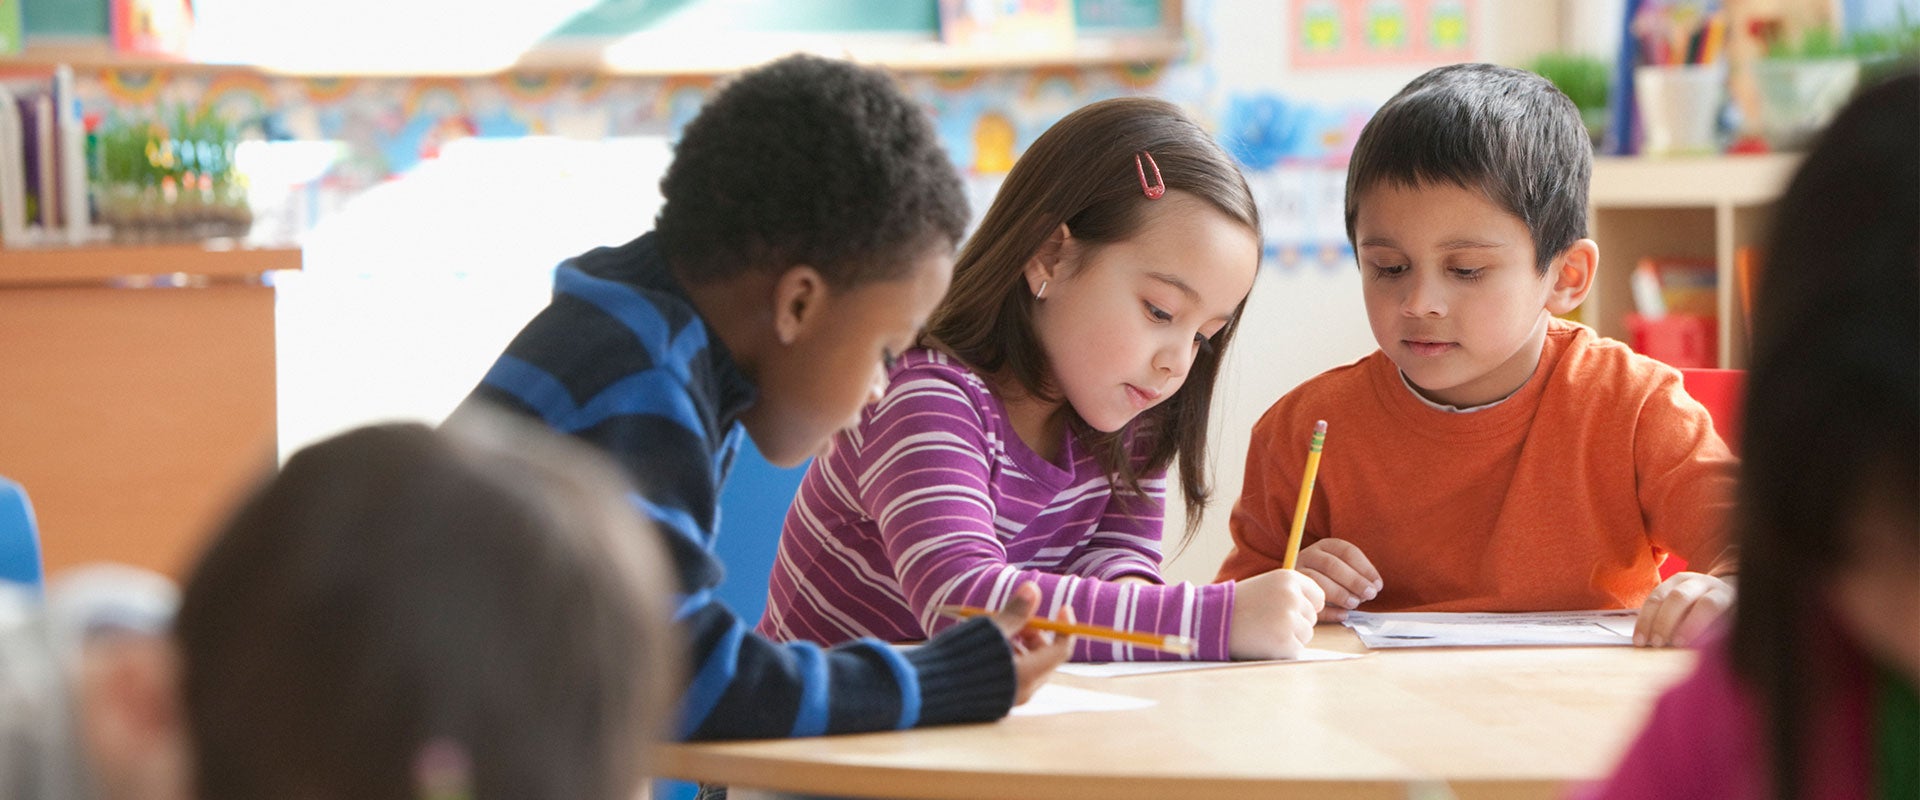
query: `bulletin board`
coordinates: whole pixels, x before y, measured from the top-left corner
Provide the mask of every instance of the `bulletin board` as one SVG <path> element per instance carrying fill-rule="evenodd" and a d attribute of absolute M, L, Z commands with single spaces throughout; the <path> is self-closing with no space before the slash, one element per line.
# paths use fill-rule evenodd
<path fill-rule="evenodd" d="M 1476 0 L 1289 0 L 1288 14 L 1291 64 L 1295 69 L 1362 67 L 1370 66 L 1450 63 L 1471 59 Z"/>
<path fill-rule="evenodd" d="M 752 32 L 924 34 L 930 37 L 939 36 L 939 0 L 602 0 L 556 32 L 556 36 L 607 37 L 624 36 L 651 28 L 679 14 L 722 9 L 731 29 Z M 1096 33 L 1143 31 L 1159 28 L 1167 18 L 1165 0 L 1079 0 L 1074 3 L 1076 27 L 1083 32 Z"/>

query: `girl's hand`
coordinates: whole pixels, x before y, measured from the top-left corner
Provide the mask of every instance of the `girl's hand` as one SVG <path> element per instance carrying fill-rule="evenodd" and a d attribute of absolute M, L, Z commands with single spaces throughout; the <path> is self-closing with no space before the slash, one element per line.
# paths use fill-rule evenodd
<path fill-rule="evenodd" d="M 1235 582 L 1229 632 L 1229 655 L 1236 659 L 1282 659 L 1297 656 L 1312 638 L 1315 619 L 1325 602 L 1325 594 L 1314 580 L 1295 570 L 1275 570 Z"/>
<path fill-rule="evenodd" d="M 1636 646 L 1684 646 L 1692 642 L 1732 605 L 1735 593 L 1731 583 L 1721 578 L 1697 572 L 1679 572 L 1665 580 L 1650 592 L 1642 607 L 1635 627 L 1633 641 Z"/>
<path fill-rule="evenodd" d="M 1377 596 L 1384 585 L 1379 573 L 1357 546 L 1336 537 L 1319 540 L 1301 550 L 1296 561 L 1297 570 L 1315 581 L 1325 593 L 1326 601 L 1319 617 L 1322 622 L 1345 621 L 1348 611 Z"/>
<path fill-rule="evenodd" d="M 1003 608 L 991 617 L 1008 639 L 1013 653 L 1017 686 L 1014 705 L 1024 704 L 1062 662 L 1067 660 L 1072 651 L 1073 637 L 1026 628 L 1041 600 L 1041 594 L 1038 585 L 1030 582 L 1018 586 Z M 1063 607 L 1058 621 L 1075 622 L 1075 616 L 1071 607 Z"/>

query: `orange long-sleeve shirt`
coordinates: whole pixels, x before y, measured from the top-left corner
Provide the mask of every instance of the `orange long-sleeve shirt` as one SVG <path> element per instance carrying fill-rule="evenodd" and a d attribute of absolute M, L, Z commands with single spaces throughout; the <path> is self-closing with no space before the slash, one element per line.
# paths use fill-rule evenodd
<path fill-rule="evenodd" d="M 1708 412 L 1683 391 L 1679 372 L 1576 324 L 1554 320 L 1550 323 L 1539 367 L 1521 390 L 1497 405 L 1465 414 L 1426 405 L 1404 382 L 1393 363 L 1381 351 L 1312 379 L 1280 399 L 1255 426 L 1241 496 L 1230 517 L 1234 548 L 1220 570 L 1220 580 L 1249 577 L 1281 566 L 1314 420 L 1327 419 L 1329 428 L 1302 545 L 1330 537 L 1348 540 L 1362 551 L 1380 572 L 1384 588 L 1362 611 L 1522 611 L 1638 607 L 1657 582 L 1662 555 L 1672 552 L 1703 571 L 1729 555 L 1727 528 L 1737 462 L 1713 429 Z"/>

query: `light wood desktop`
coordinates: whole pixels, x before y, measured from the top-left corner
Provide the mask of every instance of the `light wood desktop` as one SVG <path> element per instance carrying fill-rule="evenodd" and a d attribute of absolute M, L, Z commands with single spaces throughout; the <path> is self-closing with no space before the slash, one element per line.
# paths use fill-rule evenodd
<path fill-rule="evenodd" d="M 675 745 L 667 747 L 659 772 L 664 777 L 729 784 L 741 798 L 754 790 L 862 797 L 925 798 L 1292 798 L 1559 797 L 1568 781 L 1604 777 L 1642 722 L 1658 694 L 1688 671 L 1696 658 L 1690 651 L 1600 648 L 1416 649 L 1372 652 L 1358 660 L 1239 667 L 1116 678 L 1055 676 L 1057 683 L 1157 700 L 1150 709 L 1014 718 L 988 724 L 809 739 Z M 1367 652 L 1343 626 L 1321 625 L 1312 646 L 1346 652 Z"/>

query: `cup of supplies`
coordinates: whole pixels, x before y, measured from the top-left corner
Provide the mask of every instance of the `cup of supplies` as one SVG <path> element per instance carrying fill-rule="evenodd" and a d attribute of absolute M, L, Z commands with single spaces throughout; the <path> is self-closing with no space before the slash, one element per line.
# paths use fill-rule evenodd
<path fill-rule="evenodd" d="M 1640 152 L 1649 156 L 1714 154 L 1721 151 L 1719 121 L 1726 98 L 1727 70 L 1724 62 L 1701 64 L 1670 64 L 1637 66 L 1634 72 L 1634 90 L 1642 136 Z"/>

